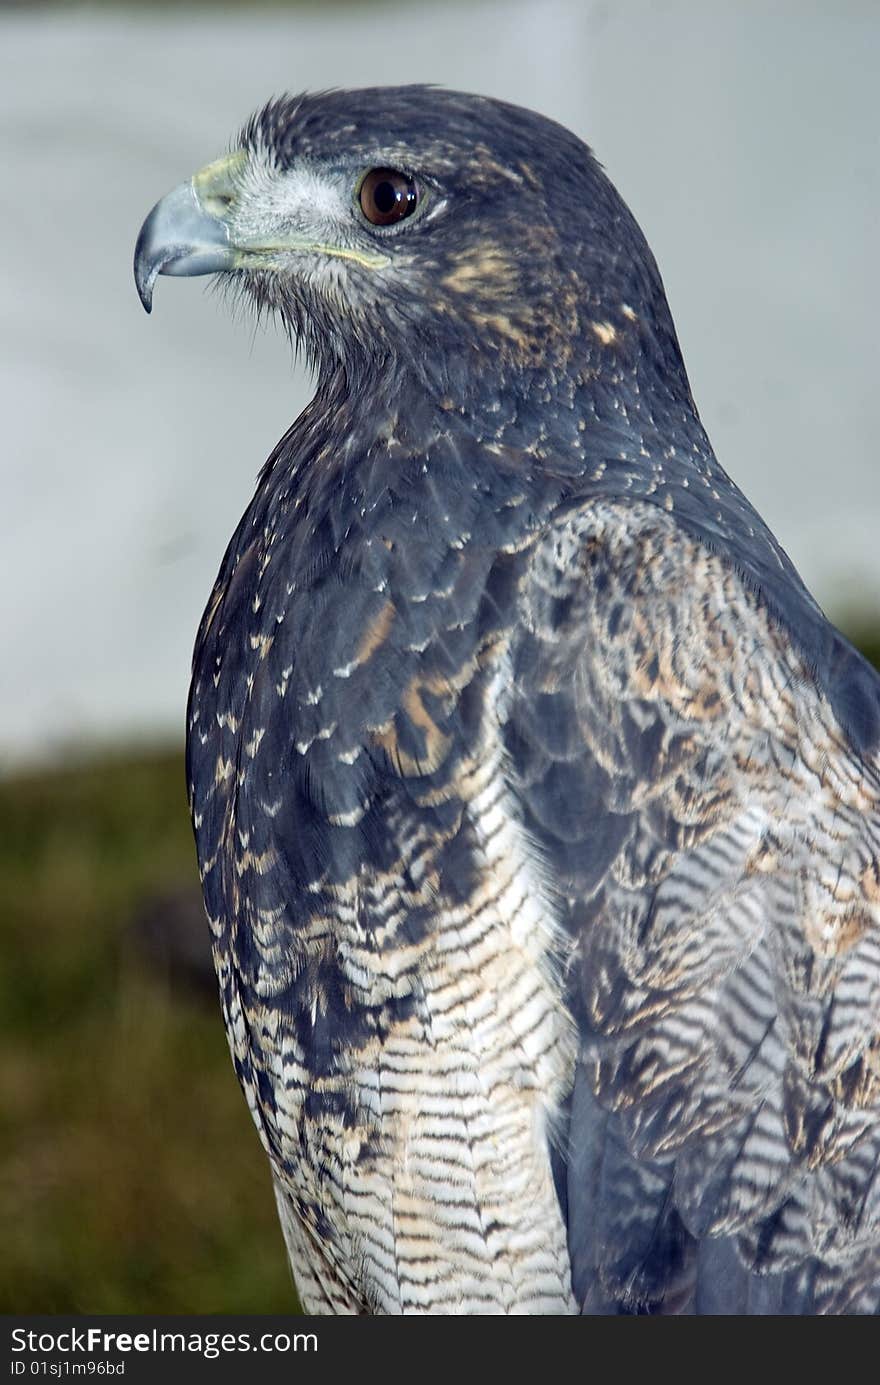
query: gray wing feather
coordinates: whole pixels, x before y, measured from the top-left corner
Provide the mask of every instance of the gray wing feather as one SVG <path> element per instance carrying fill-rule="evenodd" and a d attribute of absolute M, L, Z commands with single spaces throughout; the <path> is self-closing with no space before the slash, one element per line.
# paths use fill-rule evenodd
<path fill-rule="evenodd" d="M 552 871 L 569 937 L 568 998 L 582 1035 L 566 1145 L 568 1230 L 576 1295 L 586 1311 L 877 1312 L 880 1302 L 880 781 L 877 764 L 862 762 L 822 692 L 822 671 L 810 667 L 753 586 L 725 559 L 685 534 L 670 513 L 647 504 L 605 503 L 576 510 L 558 522 L 534 553 L 525 590 L 505 738 L 527 828 Z"/>

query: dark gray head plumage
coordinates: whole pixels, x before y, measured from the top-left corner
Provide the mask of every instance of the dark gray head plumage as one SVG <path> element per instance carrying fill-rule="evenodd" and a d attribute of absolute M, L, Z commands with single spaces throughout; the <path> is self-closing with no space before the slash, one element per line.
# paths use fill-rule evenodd
<path fill-rule="evenodd" d="M 612 343 L 617 368 L 649 369 L 657 388 L 689 400 L 686 378 L 656 264 L 641 231 L 586 145 L 563 127 L 535 113 L 494 100 L 423 86 L 327 92 L 273 100 L 246 123 L 234 154 L 203 171 L 180 194 L 189 217 L 195 199 L 203 209 L 203 244 L 176 259 L 167 259 L 168 231 L 163 227 L 160 256 L 149 220 L 137 248 L 137 275 L 147 307 L 156 273 L 224 273 L 230 286 L 279 316 L 321 374 L 343 367 L 351 377 L 401 367 L 454 394 L 472 393 L 488 363 L 510 387 L 577 371 L 604 372 Z M 370 225 L 358 201 L 363 179 L 373 169 L 395 171 L 411 179 L 417 194 L 413 212 L 392 224 Z M 191 220 L 174 239 L 181 251 L 200 234 Z"/>

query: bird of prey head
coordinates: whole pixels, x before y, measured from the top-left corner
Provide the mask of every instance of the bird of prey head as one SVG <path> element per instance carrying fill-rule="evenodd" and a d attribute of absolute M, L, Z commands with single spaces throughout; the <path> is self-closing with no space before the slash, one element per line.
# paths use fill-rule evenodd
<path fill-rule="evenodd" d="M 613 342 L 617 361 L 664 358 L 656 377 L 687 388 L 655 261 L 637 225 L 586 146 L 562 127 L 534 113 L 481 97 L 414 86 L 309 95 L 272 101 L 245 125 L 234 152 L 203 169 L 156 205 L 138 238 L 135 266 L 138 289 L 148 312 L 157 274 L 221 274 L 262 308 L 277 313 L 321 372 L 344 364 L 349 379 L 400 363 L 455 393 L 465 387 L 478 358 L 489 357 L 511 376 L 543 370 L 559 374 Z"/>

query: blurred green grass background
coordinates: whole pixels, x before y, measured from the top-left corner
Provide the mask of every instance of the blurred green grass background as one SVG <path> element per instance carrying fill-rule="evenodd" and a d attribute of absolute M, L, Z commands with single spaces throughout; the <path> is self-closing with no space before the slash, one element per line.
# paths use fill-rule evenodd
<path fill-rule="evenodd" d="M 0 782 L 0 887 L 4 919 L 0 939 L 0 1236 L 0 1312 L 290 1312 L 296 1309 L 264 1157 L 230 1063 L 212 975 L 185 796 L 182 751 L 131 754 Z M 855 634 L 861 649 L 880 667 L 880 637 Z"/>
<path fill-rule="evenodd" d="M 285 1312 L 297 1306 L 274 1210 L 268 1167 L 232 1069 L 213 984 L 188 984 L 185 971 L 143 945 L 137 919 L 162 907 L 163 891 L 200 906 L 181 751 L 139 754 L 0 783 L 0 888 L 3 900 L 0 1071 L 0 1312 Z M 207 924 L 198 918 L 198 935 L 208 956 Z"/>

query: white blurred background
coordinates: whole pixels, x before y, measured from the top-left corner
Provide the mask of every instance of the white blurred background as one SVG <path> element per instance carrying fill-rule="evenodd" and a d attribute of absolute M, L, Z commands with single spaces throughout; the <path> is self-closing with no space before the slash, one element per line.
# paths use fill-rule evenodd
<path fill-rule="evenodd" d="M 661 0 L 369 4 L 355 6 L 119 9 L 0 9 L 0 416 L 4 430 L 0 467 L 0 760 L 6 768 L 129 737 L 182 736 L 191 642 L 226 543 L 250 496 L 258 468 L 310 393 L 282 337 L 230 321 L 200 280 L 160 280 L 151 319 L 142 313 L 132 281 L 131 256 L 140 222 L 160 195 L 221 152 L 251 110 L 282 90 L 425 80 L 482 92 L 534 107 L 570 126 L 591 144 L 639 219 L 661 266 L 696 398 L 719 458 L 768 520 L 830 615 L 860 629 L 880 626 L 880 474 L 876 436 L 878 283 L 880 4 Z"/>

